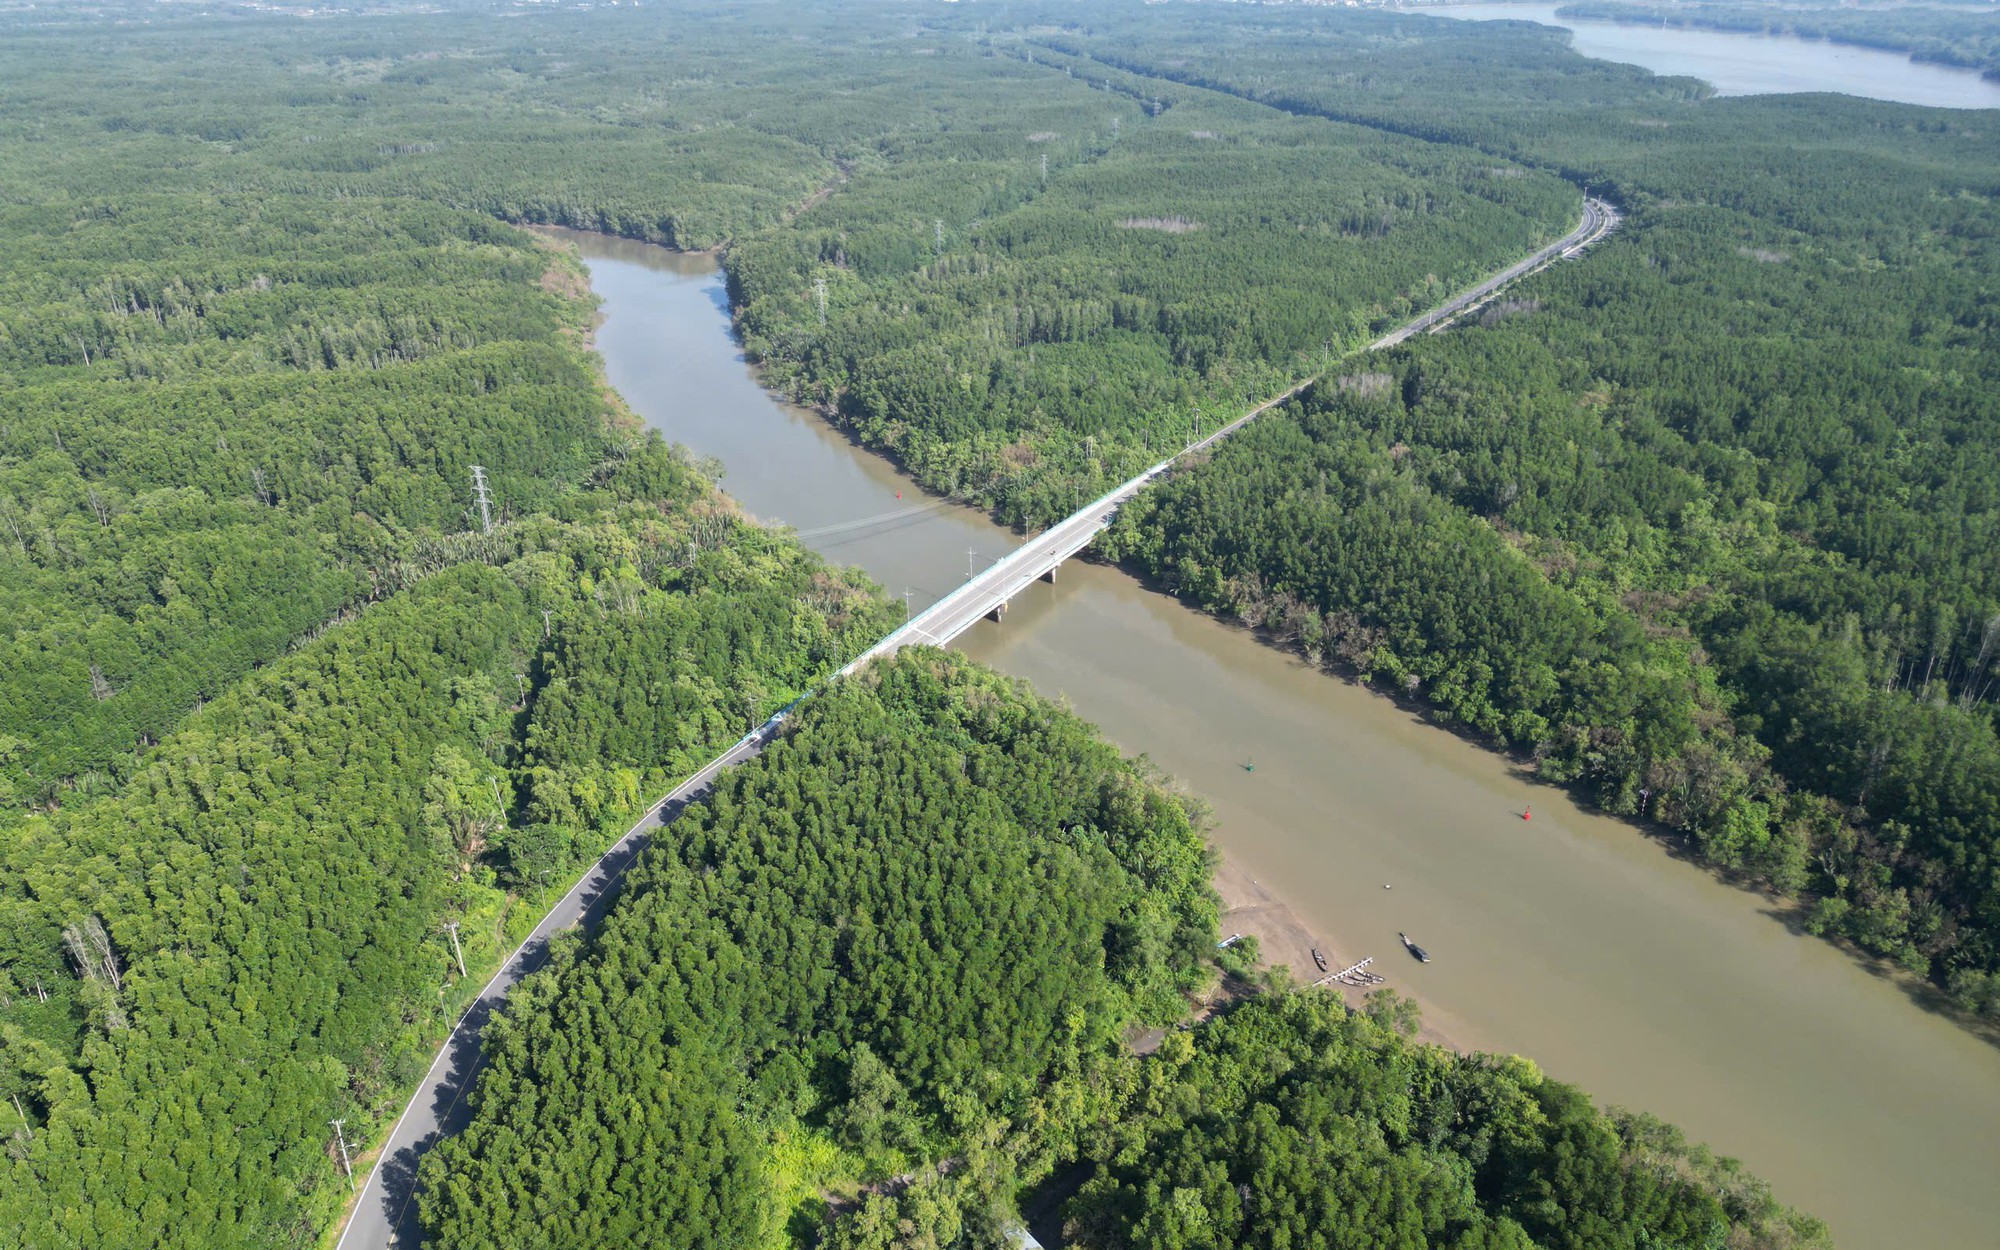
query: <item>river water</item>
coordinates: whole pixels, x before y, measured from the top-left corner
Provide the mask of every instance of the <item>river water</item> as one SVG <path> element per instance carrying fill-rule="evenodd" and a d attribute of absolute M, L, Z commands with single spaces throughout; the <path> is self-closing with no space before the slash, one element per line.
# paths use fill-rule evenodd
<path fill-rule="evenodd" d="M 1519 20 L 1566 28 L 1575 52 L 1591 58 L 1639 66 L 1660 75 L 1684 75 L 1707 80 L 1724 96 L 1786 93 L 1831 92 L 1942 108 L 1965 109 L 2000 108 L 2000 82 L 1987 81 L 1974 71 L 1913 61 L 1900 53 L 1793 37 L 1557 18 L 1558 3 L 1415 5 L 1402 11 L 1466 20 Z"/>
<path fill-rule="evenodd" d="M 2000 1203 L 2000 1051 L 1915 1005 L 1904 982 L 1871 973 L 1827 944 L 1794 934 L 1764 899 L 1724 885 L 1623 824 L 1579 810 L 1557 791 L 1531 784 L 1504 758 L 1424 723 L 1368 690 L 1323 675 L 1110 569 L 1075 562 L 1013 603 L 1003 625 L 981 623 L 958 643 L 968 653 L 1069 702 L 1129 752 L 1142 752 L 1214 803 L 1222 851 L 1283 897 L 1343 962 L 1369 955 L 1461 1046 L 1522 1053 L 1605 1101 L 1656 1112 L 1771 1180 L 1781 1197 L 1829 1219 L 1843 1247 L 1995 1247 Z M 1019 541 L 978 513 L 930 499 L 888 464 L 760 389 L 730 336 L 723 287 L 712 260 L 599 236 L 567 235 L 581 246 L 605 315 L 596 338 L 611 382 L 639 414 L 668 437 L 726 462 L 725 487 L 755 516 L 789 523 L 831 560 L 860 565 L 919 609 Z M 1420 968 L 1400 955 L 1399 929 L 1426 943 L 1436 960 Z"/>

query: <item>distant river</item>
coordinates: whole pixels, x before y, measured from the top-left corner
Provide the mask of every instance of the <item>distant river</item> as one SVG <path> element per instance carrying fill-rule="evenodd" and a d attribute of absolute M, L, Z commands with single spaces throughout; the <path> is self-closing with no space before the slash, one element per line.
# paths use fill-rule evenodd
<path fill-rule="evenodd" d="M 1692 76 L 1712 83 L 1719 95 L 1831 92 L 1942 108 L 1965 109 L 2000 108 L 2000 85 L 1969 70 L 1916 62 L 1899 53 L 1793 37 L 1557 18 L 1558 3 L 1414 6 L 1399 11 L 1467 20 L 1521 20 L 1565 28 L 1571 32 L 1573 49 L 1587 57 L 1640 66 L 1657 74 Z"/>
<path fill-rule="evenodd" d="M 1214 804 L 1220 848 L 1295 909 L 1344 962 L 1369 955 L 1462 1046 L 1522 1053 L 1602 1099 L 1659 1113 L 1770 1179 L 1784 1198 L 1829 1218 L 1844 1248 L 1993 1250 L 2000 1213 L 2000 1051 L 1914 1005 L 1901 981 L 1872 974 L 1827 944 L 1793 934 L 1761 897 L 1723 885 L 1623 824 L 1578 809 L 1556 790 L 1531 784 L 1504 758 L 1421 722 L 1368 690 L 1325 676 L 1108 568 L 1073 563 L 1014 602 L 1002 626 L 983 622 L 960 641 L 967 653 L 1065 699 L 1129 752 L 1146 754 Z M 918 609 L 1018 542 L 979 513 L 941 503 L 808 413 L 777 403 L 758 386 L 730 336 L 722 285 L 712 260 L 597 236 L 567 235 L 581 246 L 606 317 L 596 336 L 612 385 L 665 436 L 725 461 L 725 487 L 754 515 L 795 525 L 829 559 L 860 565 Z M 1436 957 L 1420 968 L 1400 955 L 1396 932 L 1410 930 Z"/>

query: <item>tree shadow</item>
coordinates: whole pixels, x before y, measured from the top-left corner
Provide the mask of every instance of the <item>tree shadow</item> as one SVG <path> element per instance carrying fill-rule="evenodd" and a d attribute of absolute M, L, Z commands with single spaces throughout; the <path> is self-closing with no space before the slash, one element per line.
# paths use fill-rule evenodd
<path fill-rule="evenodd" d="M 733 322 L 733 306 L 729 295 L 726 275 L 719 268 L 714 281 L 704 284 L 703 293 L 711 305 L 727 319 L 731 321 L 730 338 L 740 347 L 742 343 L 741 334 Z"/>
<path fill-rule="evenodd" d="M 1022 1218 L 1029 1232 L 1046 1250 L 1058 1250 L 1068 1244 L 1064 1234 L 1063 1209 L 1069 1201 L 1096 1172 L 1096 1165 L 1078 1160 L 1060 1168 L 1032 1192 L 1021 1205 Z"/>
<path fill-rule="evenodd" d="M 1987 1043 L 2000 1048 L 2000 1020 L 1978 1016 L 1954 1004 L 1943 988 L 1918 976 L 1890 960 L 1872 954 L 1846 940 L 1814 933 L 1807 927 L 1810 900 L 1792 901 L 1747 877 L 1706 860 L 1699 842 L 1689 833 L 1656 820 L 1644 813 L 1621 813 L 1599 806 L 1584 783 L 1556 781 L 1542 774 L 1531 758 L 1490 735 L 1445 715 L 1421 695 L 1373 681 L 1352 666 L 1328 659 L 1316 663 L 1303 657 L 1294 641 L 1269 629 L 1205 607 L 1197 599 L 1142 568 L 1137 561 L 1112 561 L 1087 548 L 1084 558 L 1122 570 L 1145 589 L 1170 597 L 1185 607 L 1286 655 L 1303 670 L 1356 684 L 1385 699 L 1413 721 L 1444 732 L 1477 749 L 1503 757 L 1510 778 L 1526 786 L 1544 788 L 1569 800 L 1583 814 L 1617 821 L 1661 850 L 1668 858 L 1689 864 L 1716 880 L 1752 894 L 1762 901 L 1761 913 L 1779 921 L 1795 936 L 1832 943 L 1872 977 L 1893 983 L 1920 1009 L 1949 1021 Z M 1506 813 L 1519 821 L 1527 808 Z"/>
<path fill-rule="evenodd" d="M 1876 980 L 1893 986 L 1920 1010 L 1944 1020 L 1989 1045 L 2000 1048 L 2000 1021 L 1979 1016 L 1955 1004 L 1945 990 L 1892 960 L 1869 952 L 1844 938 L 1814 932 L 1809 926 L 1810 907 L 1764 890 L 1756 890 L 1767 903 L 1759 912 L 1783 925 L 1793 935 L 1830 944 L 1846 956 L 1853 965 Z"/>

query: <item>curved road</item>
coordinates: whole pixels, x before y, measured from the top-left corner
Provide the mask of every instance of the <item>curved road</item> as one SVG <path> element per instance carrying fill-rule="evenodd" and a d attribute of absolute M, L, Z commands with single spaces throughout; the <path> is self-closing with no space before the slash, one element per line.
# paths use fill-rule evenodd
<path fill-rule="evenodd" d="M 415 1198 L 418 1163 L 445 1137 L 461 1131 L 470 1120 L 469 1092 L 482 1061 L 482 1030 L 516 984 L 543 966 L 554 934 L 573 926 L 595 927 L 628 867 L 649 843 L 654 830 L 706 796 L 720 771 L 760 754 L 786 718 L 782 711 L 680 784 L 645 813 L 564 895 L 488 982 L 453 1029 L 388 1138 L 359 1195 L 336 1250 L 383 1250 L 420 1244 Z M 1207 448 L 1311 385 L 1310 378 L 1268 400 L 1036 536 L 887 637 L 840 671 L 842 676 L 907 644 L 946 642 L 1045 571 L 1082 548 L 1108 524 L 1120 504 L 1188 454 Z M 1511 282 L 1582 250 L 1618 226 L 1620 215 L 1606 202 L 1586 198 L 1582 221 L 1574 232 L 1369 345 L 1369 351 L 1393 346 L 1420 332 L 1441 327 Z"/>
<path fill-rule="evenodd" d="M 1418 333 L 1439 328 L 1463 313 L 1481 304 L 1504 286 L 1555 261 L 1573 256 L 1615 229 L 1622 219 L 1617 210 L 1605 201 L 1586 197 L 1581 225 L 1569 235 L 1372 343 L 1369 349 L 1376 350 L 1396 345 Z"/>

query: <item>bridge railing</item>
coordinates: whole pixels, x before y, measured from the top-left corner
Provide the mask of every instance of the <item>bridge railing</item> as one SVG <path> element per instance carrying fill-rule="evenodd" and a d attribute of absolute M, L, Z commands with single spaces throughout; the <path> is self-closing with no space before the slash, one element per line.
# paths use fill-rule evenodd
<path fill-rule="evenodd" d="M 1072 525 L 1092 526 L 1093 537 L 1106 519 L 1095 515 L 1099 510 L 1122 501 L 1189 454 L 1204 450 L 1264 413 L 1289 401 L 1313 381 L 1309 377 L 1108 491 L 1055 526 L 1030 539 L 910 619 L 838 671 L 837 677 L 847 677 L 871 660 L 905 645 L 912 635 L 934 635 L 926 626 L 958 609 L 965 598 L 989 592 L 993 579 L 1003 580 L 1016 566 L 1043 558 L 1060 543 L 1048 544 L 1048 540 Z M 1618 222 L 1611 207 L 1587 197 L 1582 221 L 1569 240 L 1558 241 L 1371 344 L 1370 351 L 1394 345 L 1446 318 L 1459 316 L 1471 302 L 1485 298 L 1530 271 L 1559 258 L 1566 258 L 1599 238 Z M 1079 544 L 1056 559 L 1066 558 L 1085 544 Z M 1047 570 L 1039 567 L 1029 574 L 1027 581 Z"/>
<path fill-rule="evenodd" d="M 923 627 L 928 623 L 955 610 L 967 597 L 986 592 L 995 579 L 1004 581 L 1008 573 L 1021 565 L 1030 564 L 1062 544 L 1048 544 L 1049 539 L 1073 525 L 1089 525 L 1093 513 L 1107 506 L 1115 504 L 1172 464 L 1177 457 L 1170 457 L 1107 492 L 1074 512 L 1062 522 L 1023 542 L 1003 557 L 908 620 L 840 670 L 836 676 L 844 677 L 852 674 L 870 660 L 904 645 L 910 635 L 927 632 Z M 1029 575 L 1029 580 L 1046 570 L 1037 569 Z M 1063 559 L 1081 547 L 1064 554 Z"/>

